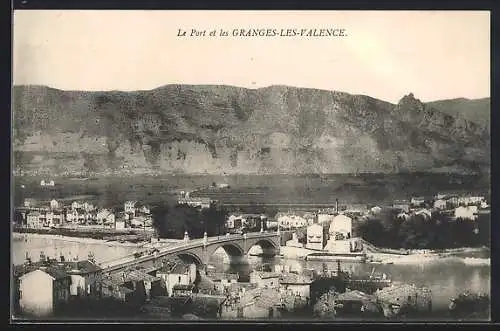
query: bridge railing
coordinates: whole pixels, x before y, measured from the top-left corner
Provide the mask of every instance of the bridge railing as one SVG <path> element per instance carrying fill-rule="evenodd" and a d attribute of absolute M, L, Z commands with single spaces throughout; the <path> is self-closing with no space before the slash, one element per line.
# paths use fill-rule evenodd
<path fill-rule="evenodd" d="M 204 239 L 196 238 L 198 239 L 193 239 L 186 242 L 180 242 L 164 248 L 157 252 L 155 257 L 160 257 L 169 254 L 177 252 L 175 251 L 201 247 L 204 243 Z M 100 263 L 100 266 L 105 269 L 117 268 L 122 265 L 126 265 L 131 263 L 136 264 L 150 259 L 155 256 L 155 255 L 147 255 L 136 258 L 133 254 L 121 257 L 121 258 Z M 244 239 L 246 236 L 239 234 L 226 236 L 210 237 L 206 240 L 212 244 L 215 242 L 227 242 Z M 278 232 L 267 232 L 263 233 L 257 232 L 259 233 L 247 233 L 246 238 L 264 238 L 275 237 Z"/>

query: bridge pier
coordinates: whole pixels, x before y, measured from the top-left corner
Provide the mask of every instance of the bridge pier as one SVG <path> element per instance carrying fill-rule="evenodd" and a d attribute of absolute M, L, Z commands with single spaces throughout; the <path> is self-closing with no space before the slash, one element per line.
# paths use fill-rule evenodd
<path fill-rule="evenodd" d="M 238 255 L 234 256 L 228 256 L 229 261 L 227 261 L 231 264 L 238 265 L 244 264 L 248 264 L 248 257 L 245 255 Z"/>

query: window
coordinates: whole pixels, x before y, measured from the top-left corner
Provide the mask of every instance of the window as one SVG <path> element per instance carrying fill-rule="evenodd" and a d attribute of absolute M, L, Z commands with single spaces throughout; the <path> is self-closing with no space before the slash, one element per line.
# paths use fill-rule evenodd
<path fill-rule="evenodd" d="M 178 277 L 178 282 L 181 283 L 181 276 Z"/>

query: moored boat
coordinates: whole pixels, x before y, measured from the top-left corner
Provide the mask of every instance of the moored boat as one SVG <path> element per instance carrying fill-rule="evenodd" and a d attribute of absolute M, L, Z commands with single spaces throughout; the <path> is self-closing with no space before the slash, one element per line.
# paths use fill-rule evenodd
<path fill-rule="evenodd" d="M 360 253 L 337 254 L 332 253 L 311 253 L 304 258 L 308 261 L 335 261 L 354 262 L 365 263 L 367 258 L 365 253 Z"/>

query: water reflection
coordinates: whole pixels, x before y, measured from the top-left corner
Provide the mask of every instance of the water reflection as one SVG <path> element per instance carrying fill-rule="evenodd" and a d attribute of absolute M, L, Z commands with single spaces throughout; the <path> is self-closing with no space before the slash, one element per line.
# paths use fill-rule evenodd
<path fill-rule="evenodd" d="M 13 240 L 12 245 L 12 263 L 16 265 L 23 263 L 27 253 L 30 258 L 34 261 L 38 261 L 41 251 L 47 256 L 53 258 L 58 258 L 61 254 L 68 258 L 78 257 L 81 259 L 86 259 L 90 251 L 92 251 L 97 262 L 101 262 L 110 260 L 121 257 L 130 253 L 136 249 L 134 247 L 116 246 L 104 243 L 84 243 L 68 241 L 63 238 L 48 238 L 27 236 L 26 238 Z"/>
<path fill-rule="evenodd" d="M 390 275 L 395 282 L 403 282 L 420 286 L 428 286 L 432 289 L 434 307 L 447 307 L 450 298 L 467 289 L 480 292 L 490 293 L 490 265 L 466 265 L 461 258 L 451 258 L 435 263 L 429 263 L 417 265 L 376 265 L 353 263 L 342 263 L 342 268 L 357 274 L 368 274 L 375 266 L 375 271 Z M 28 236 L 26 240 L 14 239 L 12 249 L 13 264 L 22 264 L 27 252 L 34 261 L 38 260 L 41 251 L 51 257 L 57 257 L 62 253 L 66 256 L 70 255 L 85 258 L 91 250 L 98 262 L 114 259 L 130 253 L 136 249 L 133 247 L 115 246 L 103 243 L 85 243 L 73 242 L 57 238 L 48 238 Z M 219 271 L 238 273 L 241 281 L 248 281 L 250 272 L 257 267 L 266 264 L 274 269 L 274 265 L 279 264 L 289 265 L 292 270 L 303 268 L 315 269 L 319 271 L 323 269 L 323 263 L 316 261 L 301 261 L 276 258 L 262 258 L 254 256 L 248 256 L 248 264 L 229 265 L 223 253 L 218 253 L 211 257 L 210 263 Z M 326 262 L 327 268 L 332 269 L 338 268 L 336 262 Z"/>
<path fill-rule="evenodd" d="M 461 259 L 448 259 L 437 263 L 429 263 L 417 265 L 377 265 L 354 263 L 342 263 L 342 268 L 359 275 L 365 274 L 369 274 L 373 268 L 380 273 L 385 273 L 391 276 L 394 282 L 402 282 L 419 286 L 425 286 L 430 288 L 432 292 L 433 306 L 437 309 L 447 309 L 450 298 L 455 296 L 466 289 L 490 293 L 490 266 L 469 266 L 463 263 Z M 243 281 L 246 281 L 250 272 L 256 267 L 266 264 L 273 268 L 277 264 L 282 264 L 289 265 L 291 269 L 297 269 L 297 266 L 321 271 L 324 263 L 316 261 L 300 261 L 275 258 L 264 258 L 248 257 L 249 265 L 229 265 L 222 260 L 219 256 L 213 256 L 210 263 L 218 270 L 228 272 L 238 273 Z M 329 269 L 337 269 L 337 263 L 335 262 L 324 262 Z"/>

